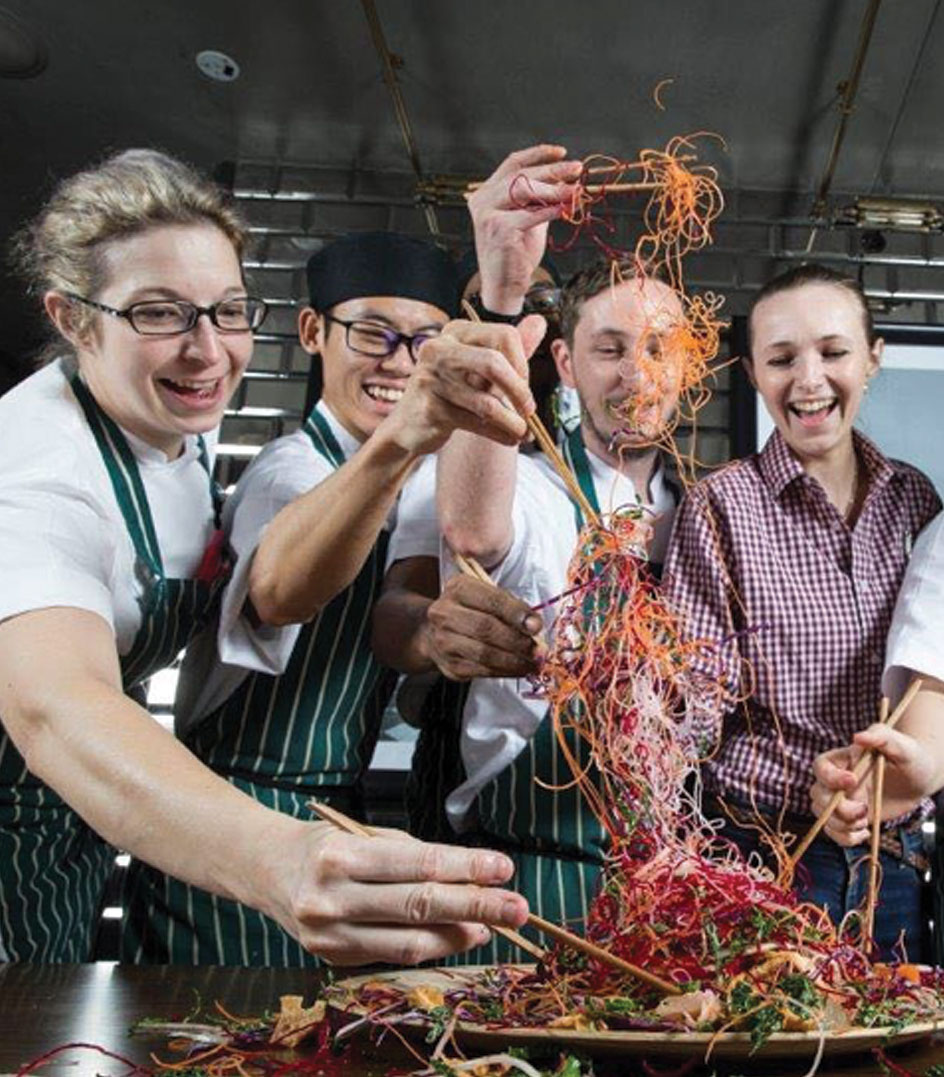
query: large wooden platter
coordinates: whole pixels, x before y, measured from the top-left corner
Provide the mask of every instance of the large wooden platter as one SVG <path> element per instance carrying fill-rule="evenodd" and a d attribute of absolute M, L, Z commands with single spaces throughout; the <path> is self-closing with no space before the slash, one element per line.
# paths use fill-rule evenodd
<path fill-rule="evenodd" d="M 567 1029 L 535 1028 L 493 1028 L 463 1023 L 457 1025 L 457 1039 L 465 1046 L 490 1051 L 509 1046 L 535 1046 L 571 1048 L 596 1056 L 644 1056 L 654 1058 L 704 1058 L 711 1046 L 711 1057 L 721 1060 L 742 1059 L 751 1056 L 760 1059 L 812 1059 L 821 1049 L 824 1057 L 854 1056 L 878 1047 L 897 1046 L 922 1039 L 944 1027 L 944 1018 L 939 1022 L 929 1022 L 907 1026 L 890 1036 L 888 1030 L 872 1028 L 855 1028 L 840 1033 L 822 1032 L 773 1033 L 760 1050 L 753 1053 L 749 1033 L 728 1032 L 715 1036 L 709 1033 L 648 1031 L 612 1031 L 590 1032 Z M 465 980 L 483 971 L 483 966 L 450 968 L 415 968 L 391 971 L 339 980 L 336 986 L 355 990 L 367 982 L 383 982 L 397 989 L 410 990 L 420 986 L 436 987 L 444 991 L 453 990 Z M 347 1007 L 346 1012 L 359 1015 L 367 1013 L 363 1008 Z"/>

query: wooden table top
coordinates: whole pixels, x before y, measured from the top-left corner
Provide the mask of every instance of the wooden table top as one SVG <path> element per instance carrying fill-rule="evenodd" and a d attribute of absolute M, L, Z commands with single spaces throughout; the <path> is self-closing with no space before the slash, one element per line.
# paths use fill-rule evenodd
<path fill-rule="evenodd" d="M 320 982 L 319 973 L 308 970 L 116 965 L 103 963 L 83 965 L 0 965 L 0 1076 L 15 1073 L 53 1048 L 69 1043 L 94 1044 L 141 1065 L 151 1065 L 150 1052 L 175 1061 L 182 1057 L 168 1050 L 166 1035 L 129 1035 L 129 1026 L 145 1017 L 178 1019 L 192 1011 L 198 997 L 208 1009 L 217 999 L 233 1014 L 255 1016 L 276 1008 L 281 994 L 301 994 L 309 1004 Z M 381 1077 L 395 1066 L 401 1073 L 411 1068 L 410 1057 L 390 1036 L 381 1047 L 355 1047 L 344 1056 L 344 1073 Z M 35 1071 L 45 1077 L 85 1077 L 96 1074 L 120 1077 L 128 1072 L 124 1065 L 93 1051 L 70 1050 Z M 688 1070 L 689 1077 L 699 1074 L 803 1074 L 810 1063 L 764 1063 L 752 1060 Z M 944 1064 L 944 1041 L 938 1045 L 931 1042 L 894 1052 L 895 1061 L 917 1077 L 923 1077 L 931 1064 Z M 871 1055 L 852 1059 L 823 1062 L 818 1077 L 875 1077 L 886 1072 Z M 678 1068 L 677 1063 L 658 1061 L 648 1072 L 629 1059 L 597 1063 L 598 1076 L 668 1072 Z"/>

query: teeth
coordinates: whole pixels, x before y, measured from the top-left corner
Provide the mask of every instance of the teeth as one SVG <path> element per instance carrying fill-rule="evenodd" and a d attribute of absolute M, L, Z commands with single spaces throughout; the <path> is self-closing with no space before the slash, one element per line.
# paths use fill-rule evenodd
<path fill-rule="evenodd" d="M 172 386 L 178 388 L 200 392 L 205 394 L 213 392 L 218 384 L 219 378 L 212 381 L 196 381 L 181 379 L 164 379 Z"/>
<path fill-rule="evenodd" d="M 814 401 L 795 401 L 790 406 L 795 410 L 804 413 L 814 413 L 832 405 L 834 401 L 834 397 L 830 399 Z"/>
<path fill-rule="evenodd" d="M 364 386 L 365 391 L 371 398 L 387 402 L 395 403 L 399 401 L 403 395 L 404 390 L 375 385 Z"/>

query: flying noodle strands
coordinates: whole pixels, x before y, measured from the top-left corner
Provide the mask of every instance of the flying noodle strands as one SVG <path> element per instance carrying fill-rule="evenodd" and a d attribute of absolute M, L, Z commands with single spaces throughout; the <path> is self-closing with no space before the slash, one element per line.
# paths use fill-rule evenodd
<path fill-rule="evenodd" d="M 766 834 L 780 869 L 775 873 L 743 855 L 701 811 L 697 766 L 713 750 L 721 715 L 734 710 L 751 692 L 734 699 L 720 672 L 719 640 L 689 640 L 644 561 L 650 525 L 636 505 L 586 522 L 569 567 L 568 580 L 533 687 L 548 701 L 557 740 L 574 782 L 610 840 L 601 883 L 587 915 L 587 940 L 683 989 L 682 996 L 666 997 L 598 960 L 560 944 L 535 971 L 506 966 L 486 972 L 436 998 L 453 1019 L 437 1049 L 441 1052 L 456 1021 L 508 1027 L 645 1028 L 748 1030 L 757 1046 L 777 1030 L 837 1031 L 854 1026 L 896 1027 L 944 1012 L 944 974 L 914 967 L 874 965 L 854 938 L 855 916 L 836 929 L 824 910 L 801 903 L 790 886 L 792 867 L 783 837 Z M 587 159 L 562 218 L 571 233 L 559 245 L 566 248 L 585 235 L 611 260 L 613 284 L 657 279 L 667 286 L 665 302 L 652 305 L 635 355 L 637 388 L 619 409 L 615 449 L 629 436 L 674 453 L 684 478 L 694 473 L 694 455 L 684 462 L 674 444 L 673 429 L 660 420 L 665 393 L 678 391 L 683 418 L 691 420 L 708 398 L 706 383 L 719 346 L 721 297 L 685 293 L 683 259 L 706 246 L 723 202 L 713 169 L 697 161 L 698 135 L 672 138 L 664 150 L 644 150 L 634 162 L 596 155 Z M 379 982 L 339 1001 L 385 1014 L 376 1023 L 387 1028 L 418 1007 Z M 646 196 L 640 236 L 624 250 L 619 247 L 611 200 Z M 522 208 L 542 203 L 525 178 L 512 182 L 512 200 Z"/>

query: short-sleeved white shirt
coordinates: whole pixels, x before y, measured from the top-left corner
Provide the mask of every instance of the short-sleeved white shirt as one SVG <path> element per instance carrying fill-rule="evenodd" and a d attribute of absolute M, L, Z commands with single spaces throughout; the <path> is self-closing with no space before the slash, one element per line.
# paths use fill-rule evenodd
<path fill-rule="evenodd" d="M 95 439 L 68 381 L 71 364 L 60 359 L 24 380 L 0 400 L 0 621 L 36 609 L 70 606 L 99 614 L 114 630 L 118 654 L 128 653 L 140 626 L 142 588 L 134 570 L 135 552 Z M 183 453 L 175 460 L 123 430 L 138 464 L 168 578 L 191 578 L 196 572 L 213 529 L 212 501 L 208 473 L 201 462 L 198 438 L 186 437 Z"/>
<path fill-rule="evenodd" d="M 426 556 L 438 559 L 440 554 L 440 532 L 436 508 L 436 491 L 437 455 L 431 455 L 423 458 L 403 487 L 398 504 L 396 525 L 391 535 L 387 552 L 386 565 L 387 569 L 397 561 L 410 557 Z"/>
<path fill-rule="evenodd" d="M 223 525 L 236 560 L 233 574 L 224 593 L 218 624 L 201 633 L 190 645 L 181 672 L 175 705 L 176 732 L 182 735 L 229 698 L 251 671 L 280 676 L 288 664 L 302 625 L 273 626 L 253 625 L 245 615 L 251 563 L 266 528 L 280 510 L 334 474 L 336 467 L 318 452 L 304 428 L 267 444 L 242 475 L 226 506 Z M 316 410 L 323 416 L 347 461 L 363 444 L 346 430 L 322 400 Z M 390 530 L 397 512 L 395 505 L 384 526 Z"/>
<path fill-rule="evenodd" d="M 924 530 L 916 541 L 896 603 L 886 649 L 886 663 L 882 689 L 894 704 L 905 691 L 912 672 L 944 680 L 944 513 L 940 513 Z"/>
<path fill-rule="evenodd" d="M 577 542 L 577 523 L 573 505 L 560 478 L 545 456 L 518 454 L 512 544 L 502 562 L 490 573 L 495 582 L 534 607 L 560 595 L 566 586 L 566 571 Z M 461 831 L 478 792 L 517 757 L 534 734 L 548 707 L 545 701 L 528 698 L 528 684 L 507 678 L 473 680 L 464 709 L 460 750 L 468 779 L 448 796 L 445 809 L 456 831 Z M 455 565 L 441 541 L 435 513 L 435 461 L 429 460 L 419 469 L 404 492 L 404 519 L 410 522 L 396 528 L 391 540 L 387 564 L 412 556 L 429 556 L 433 548 L 440 551 L 442 579 L 455 572 Z M 659 468 L 650 483 L 651 502 L 639 501 L 633 482 L 588 450 L 588 458 L 598 502 L 605 513 L 629 505 L 644 504 L 650 510 L 653 530 L 648 556 L 658 564 L 664 557 L 677 500 Z M 554 615 L 553 609 L 544 611 L 548 626 Z"/>

